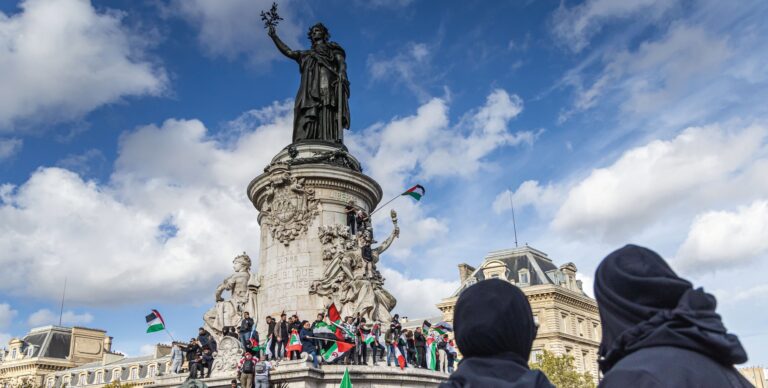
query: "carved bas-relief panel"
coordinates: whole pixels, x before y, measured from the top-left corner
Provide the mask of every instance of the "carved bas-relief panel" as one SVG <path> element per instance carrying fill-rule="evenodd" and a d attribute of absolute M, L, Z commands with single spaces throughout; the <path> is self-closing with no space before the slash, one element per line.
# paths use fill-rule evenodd
<path fill-rule="evenodd" d="M 295 239 L 307 230 L 312 218 L 318 214 L 318 201 L 315 196 L 314 189 L 304 186 L 304 179 L 298 179 L 292 176 L 290 172 L 277 170 L 269 178 L 269 182 L 265 189 L 265 205 L 262 210 L 263 224 L 268 227 L 272 237 L 287 246 Z"/>
<path fill-rule="evenodd" d="M 389 237 L 379 246 L 373 247 L 372 231 L 370 228 L 353 235 L 345 225 L 331 225 L 321 226 L 318 231 L 323 248 L 323 259 L 326 264 L 322 276 L 311 284 L 309 293 L 324 297 L 326 306 L 335 303 L 342 316 L 354 316 L 359 312 L 369 323 L 378 322 L 384 323 L 391 321 L 390 313 L 396 305 L 396 300 L 383 286 L 385 280 L 376 267 L 380 254 L 384 252 L 399 235 L 399 229 L 397 225 L 397 215 L 393 210 L 391 214 L 394 228 Z"/>
<path fill-rule="evenodd" d="M 218 345 L 217 354 L 211 369 L 211 376 L 230 375 L 237 370 L 238 364 L 244 350 L 237 339 L 230 337 L 223 337 Z"/>

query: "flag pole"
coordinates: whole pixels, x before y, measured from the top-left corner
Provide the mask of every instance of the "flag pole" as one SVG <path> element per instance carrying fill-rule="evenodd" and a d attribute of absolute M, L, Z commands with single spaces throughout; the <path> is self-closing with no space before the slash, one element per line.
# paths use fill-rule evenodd
<path fill-rule="evenodd" d="M 378 207 L 373 211 L 371 212 L 369 216 L 371 216 L 379 210 L 383 208 L 387 205 L 403 195 L 401 194 L 399 194 L 384 204 Z"/>
<path fill-rule="evenodd" d="M 172 345 L 174 341 L 175 343 L 176 341 L 172 336 L 165 326 L 164 324 L 164 328 L 163 330 L 165 331 L 172 341 Z"/>

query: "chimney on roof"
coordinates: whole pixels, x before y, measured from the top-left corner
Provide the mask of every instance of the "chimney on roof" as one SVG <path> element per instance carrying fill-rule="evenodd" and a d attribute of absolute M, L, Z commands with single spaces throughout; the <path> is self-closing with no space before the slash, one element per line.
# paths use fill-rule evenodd
<path fill-rule="evenodd" d="M 461 283 L 464 283 L 471 275 L 475 270 L 475 268 L 465 263 L 462 263 L 458 265 L 459 273 Z"/>
<path fill-rule="evenodd" d="M 104 341 L 104 351 L 107 352 L 111 352 L 112 350 L 112 343 L 113 337 L 109 336 L 105 336 Z"/>

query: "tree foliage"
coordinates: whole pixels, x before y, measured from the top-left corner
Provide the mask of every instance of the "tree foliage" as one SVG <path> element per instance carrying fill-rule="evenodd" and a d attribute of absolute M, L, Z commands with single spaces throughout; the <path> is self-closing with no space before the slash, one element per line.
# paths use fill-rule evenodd
<path fill-rule="evenodd" d="M 541 370 L 556 387 L 561 388 L 596 388 L 596 383 L 589 372 L 579 373 L 576 369 L 574 363 L 574 357 L 570 355 L 564 355 L 558 356 L 551 352 L 544 350 L 542 354 L 538 355 L 536 362 L 531 363 L 530 368 Z"/>

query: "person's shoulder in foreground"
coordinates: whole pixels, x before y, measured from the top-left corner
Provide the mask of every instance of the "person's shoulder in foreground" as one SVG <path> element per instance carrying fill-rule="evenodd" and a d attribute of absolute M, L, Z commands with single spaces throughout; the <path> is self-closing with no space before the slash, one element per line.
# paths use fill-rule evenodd
<path fill-rule="evenodd" d="M 737 337 L 727 331 L 715 309 L 715 298 L 701 289 L 694 289 L 691 283 L 677 275 L 657 253 L 643 247 L 628 245 L 607 256 L 598 267 L 595 277 L 595 294 L 600 314 L 603 334 L 600 349 L 600 368 L 604 375 L 600 388 L 629 387 L 725 387 L 753 387 L 732 365 L 747 361 L 747 355 Z"/>
<path fill-rule="evenodd" d="M 456 304 L 454 312 L 454 327 L 457 344 L 464 357 L 456 371 L 439 387 L 444 388 L 494 388 L 499 387 L 522 388 L 526 387 L 547 388 L 553 387 L 544 374 L 539 371 L 529 369 L 528 363 L 533 341 L 536 335 L 536 328 L 528 300 L 520 289 L 508 282 L 496 279 L 480 281 L 463 291 Z"/>

